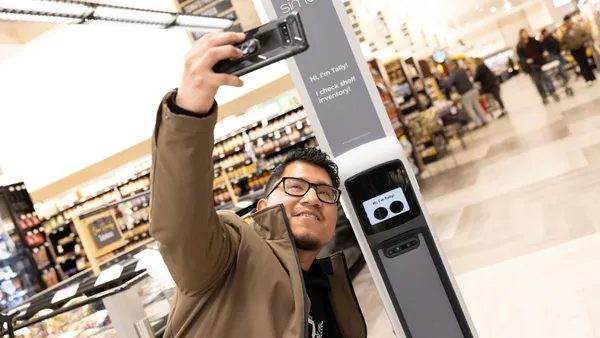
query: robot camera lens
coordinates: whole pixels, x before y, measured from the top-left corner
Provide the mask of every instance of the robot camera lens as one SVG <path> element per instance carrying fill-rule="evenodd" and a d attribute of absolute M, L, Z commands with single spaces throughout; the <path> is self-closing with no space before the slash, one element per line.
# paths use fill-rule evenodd
<path fill-rule="evenodd" d="M 391 211 L 396 214 L 402 212 L 404 209 L 404 203 L 403 203 L 400 201 L 395 201 L 391 203 L 390 208 Z"/>
<path fill-rule="evenodd" d="M 386 218 L 388 214 L 388 210 L 386 208 L 380 207 L 374 211 L 374 215 L 376 219 L 382 220 Z"/>

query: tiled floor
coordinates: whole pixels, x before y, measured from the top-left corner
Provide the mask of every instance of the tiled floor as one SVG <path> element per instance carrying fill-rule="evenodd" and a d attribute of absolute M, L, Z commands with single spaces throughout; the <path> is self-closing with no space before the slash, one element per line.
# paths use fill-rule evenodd
<path fill-rule="evenodd" d="M 600 338 L 600 84 L 588 89 L 581 81 L 573 83 L 577 94 L 572 98 L 563 97 L 561 102 L 543 106 L 529 78 L 520 76 L 504 84 L 502 89 L 511 117 L 496 120 L 486 128 L 478 130 L 467 136 L 467 150 L 455 149 L 454 156 L 435 164 L 429 171 L 435 175 L 423 181 L 421 187 L 436 230 L 479 334 L 480 338 Z M 355 281 L 358 296 L 366 316 L 370 338 L 394 337 L 369 273 L 366 267 Z"/>

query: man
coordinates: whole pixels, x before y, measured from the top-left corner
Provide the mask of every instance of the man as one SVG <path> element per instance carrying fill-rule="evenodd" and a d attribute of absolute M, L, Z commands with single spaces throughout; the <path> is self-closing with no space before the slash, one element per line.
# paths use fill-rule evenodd
<path fill-rule="evenodd" d="M 480 82 L 482 91 L 484 93 L 490 93 L 495 99 L 498 103 L 501 109 L 501 114 L 499 117 L 507 116 L 507 112 L 504 105 L 503 101 L 500 95 L 500 85 L 497 77 L 494 73 L 485 63 L 481 58 L 476 58 L 475 61 L 477 65 L 476 72 L 474 79 L 475 82 Z"/>
<path fill-rule="evenodd" d="M 475 123 L 476 127 L 480 127 L 487 124 L 486 118 L 486 114 L 479 102 L 479 92 L 473 85 L 466 71 L 458 66 L 455 61 L 451 61 L 448 66 L 450 72 L 448 80 L 442 85 L 447 88 L 455 87 L 457 91 L 461 96 L 461 102 L 464 108 L 472 122 Z"/>
<path fill-rule="evenodd" d="M 231 45 L 244 41 L 245 35 L 238 33 L 213 33 L 198 40 L 186 56 L 182 80 L 178 89 L 167 94 L 159 107 L 153 139 L 151 234 L 159 242 L 159 249 L 177 286 L 175 298 L 164 337 L 329 338 L 366 338 L 366 326 L 350 281 L 343 254 L 316 261 L 319 251 L 331 238 L 335 230 L 339 196 L 337 167 L 325 154 L 315 148 L 289 155 L 285 162 L 274 170 L 266 186 L 264 198 L 259 201 L 256 213 L 246 222 L 232 212 L 216 212 L 213 204 L 212 191 L 213 168 L 211 156 L 214 142 L 213 130 L 217 120 L 217 105 L 214 98 L 219 86 L 243 86 L 239 77 L 212 72 L 213 66 L 220 60 L 242 57 L 242 52 Z"/>
<path fill-rule="evenodd" d="M 574 23 L 570 15 L 564 16 L 564 22 L 566 29 L 562 39 L 562 45 L 564 49 L 569 50 L 577 63 L 580 69 L 581 74 L 589 86 L 593 85 L 596 79 L 595 75 L 588 62 L 587 53 L 587 46 L 590 44 L 591 36 L 586 30 Z"/>
<path fill-rule="evenodd" d="M 544 28 L 541 32 L 541 41 L 545 49 L 549 54 L 549 59 L 552 61 L 559 61 L 559 63 L 557 75 L 563 80 L 565 84 L 568 82 L 568 76 L 564 70 L 564 66 L 566 62 L 561 53 L 561 48 L 560 43 L 554 36 L 551 32 Z"/>
<path fill-rule="evenodd" d="M 549 55 L 542 43 L 531 37 L 526 29 L 521 29 L 519 32 L 519 41 L 517 45 L 517 55 L 518 55 L 521 67 L 524 71 L 530 75 L 545 105 L 549 103 L 549 101 L 547 97 L 551 95 L 556 102 L 560 101 L 560 98 L 556 92 L 556 89 L 552 81 L 546 73 L 541 69 L 546 62 Z"/>

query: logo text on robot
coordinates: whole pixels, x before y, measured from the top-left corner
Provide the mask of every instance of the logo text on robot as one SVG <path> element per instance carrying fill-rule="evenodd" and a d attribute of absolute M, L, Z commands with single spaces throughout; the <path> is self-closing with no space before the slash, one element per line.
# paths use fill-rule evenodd
<path fill-rule="evenodd" d="M 282 4 L 280 8 L 283 14 L 286 14 L 291 12 L 302 7 L 303 3 L 305 5 L 313 2 L 317 0 L 287 0 L 286 3 Z"/>

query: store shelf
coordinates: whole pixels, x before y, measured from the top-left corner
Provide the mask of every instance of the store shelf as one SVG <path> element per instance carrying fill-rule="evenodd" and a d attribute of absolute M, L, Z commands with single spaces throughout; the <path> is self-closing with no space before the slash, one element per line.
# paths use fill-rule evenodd
<path fill-rule="evenodd" d="M 226 168 L 227 172 L 231 172 L 238 168 L 243 167 L 243 166 L 252 164 L 252 162 L 251 160 L 247 160 Z M 219 166 L 215 166 L 214 169 L 219 172 L 223 170 L 223 168 Z"/>
<path fill-rule="evenodd" d="M 145 170 L 140 173 L 136 175 L 135 175 L 127 180 L 117 184 L 117 188 L 119 188 L 131 182 L 136 181 L 139 179 L 150 175 L 150 170 Z M 109 188 L 106 189 L 110 189 L 110 186 Z"/>
<path fill-rule="evenodd" d="M 236 147 L 235 149 L 224 154 L 222 154 L 218 156 L 213 156 L 213 162 L 223 159 L 230 156 L 241 152 L 245 150 L 243 146 L 239 146 L 241 147 Z"/>
<path fill-rule="evenodd" d="M 258 156 L 263 159 L 264 159 L 280 153 L 290 149 L 296 146 L 296 145 L 316 137 L 315 136 L 314 134 L 302 137 L 297 141 L 292 142 L 289 144 L 285 146 L 276 148 L 275 150 L 266 154 L 262 154 Z"/>
<path fill-rule="evenodd" d="M 215 145 L 242 134 L 246 132 L 262 125 L 262 121 L 257 121 L 248 126 L 242 128 L 226 135 L 218 138 L 215 141 Z M 302 105 L 297 105 L 276 115 L 269 118 L 264 121 L 270 122 L 276 119 L 285 115 L 296 111 L 304 107 Z"/>
<path fill-rule="evenodd" d="M 20 276 L 21 276 L 21 272 L 16 272 L 18 273 L 13 272 L 12 274 L 8 274 L 11 276 L 2 276 L 4 277 L 0 278 L 0 282 L 10 281 Z"/>
<path fill-rule="evenodd" d="M 252 140 L 253 143 L 257 143 L 260 139 L 266 140 L 264 139 L 274 139 L 272 138 L 278 139 L 287 134 L 290 134 L 285 130 L 289 129 L 291 132 L 291 128 L 298 128 L 298 123 L 301 123 L 304 128 L 308 122 L 308 118 L 303 118 L 303 119 L 293 122 L 270 133 Z M 280 137 L 276 137 L 276 133 L 280 133 Z"/>

